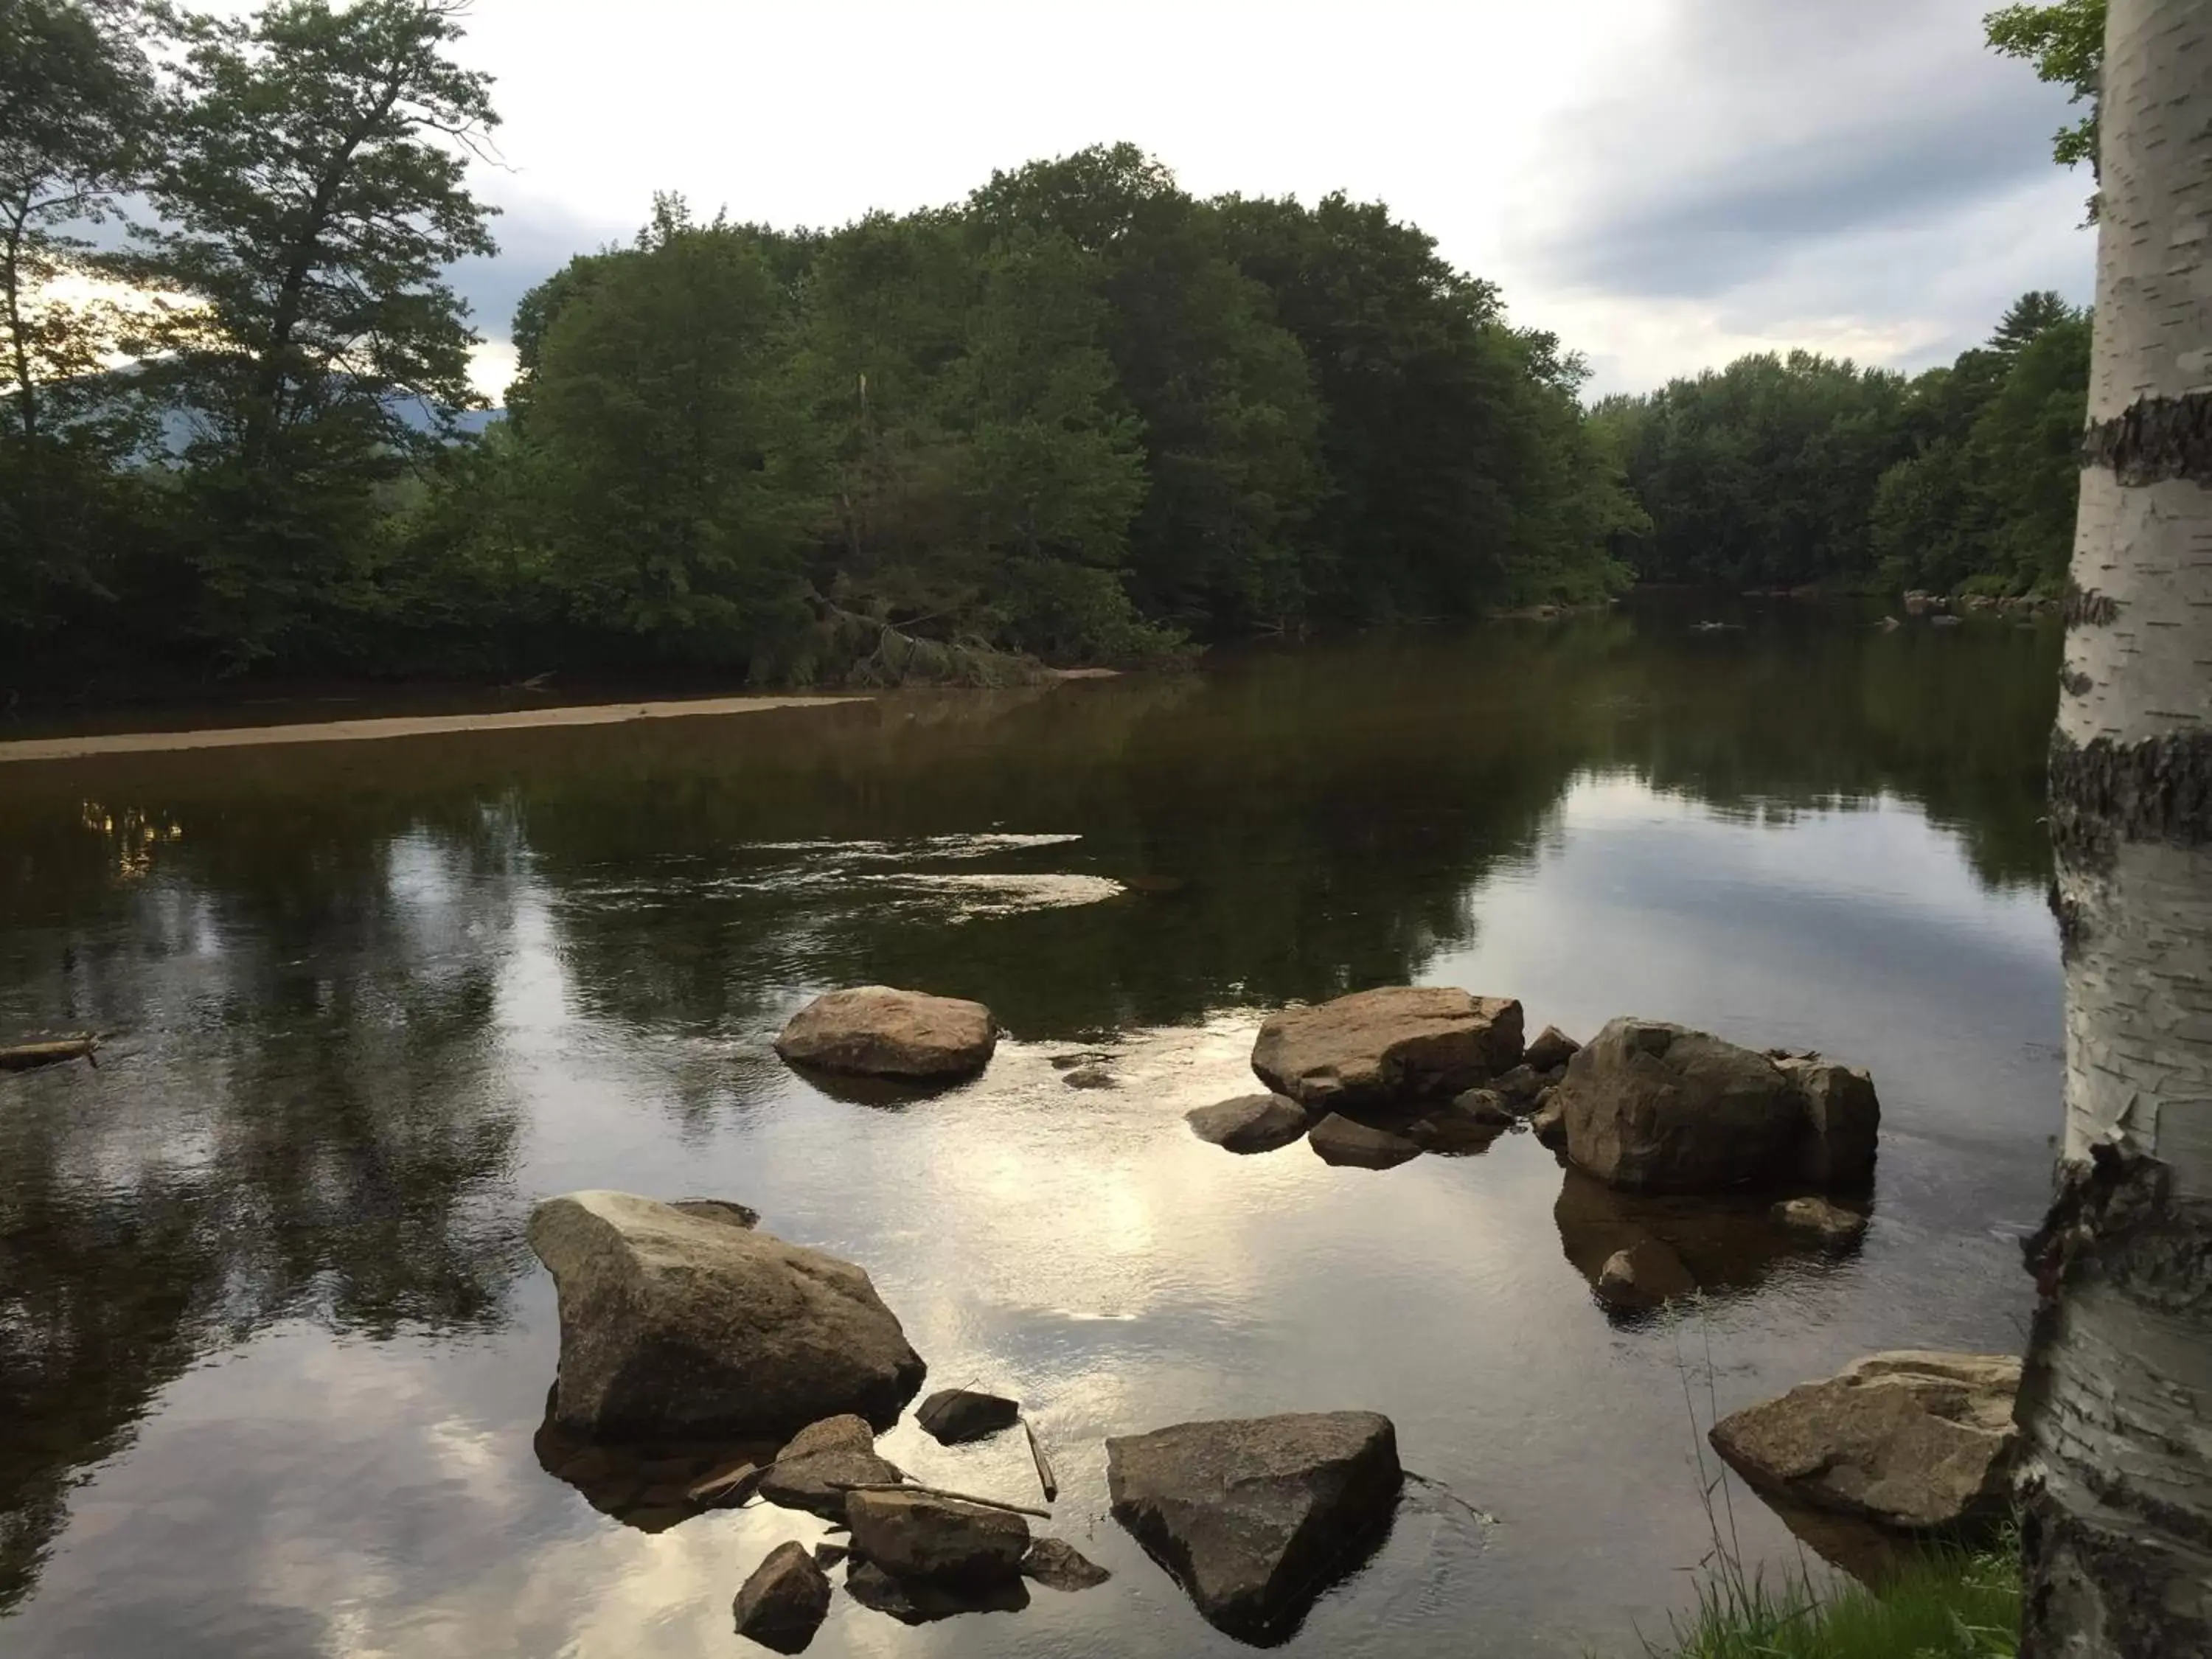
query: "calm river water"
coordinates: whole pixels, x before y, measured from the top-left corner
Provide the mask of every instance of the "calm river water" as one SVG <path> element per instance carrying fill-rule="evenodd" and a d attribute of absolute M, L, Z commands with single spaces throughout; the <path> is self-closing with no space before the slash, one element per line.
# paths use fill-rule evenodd
<path fill-rule="evenodd" d="M 764 1551 L 816 1522 L 763 1508 L 675 1524 L 548 1474 L 536 1442 L 558 1346 L 551 1285 L 521 1242 L 535 1200 L 580 1186 L 742 1200 L 775 1231 L 863 1263 L 930 1364 L 932 1384 L 997 1386 L 1025 1400 L 1063 1474 L 1057 1530 L 1115 1571 L 1105 1589 L 913 1630 L 839 1600 L 816 1655 L 1192 1655 L 1235 1652 L 1105 1516 L 1103 1437 L 1200 1416 L 1358 1407 L 1390 1413 L 1417 1484 L 1374 1563 L 1320 1604 L 1288 1651 L 1323 1656 L 1629 1653 L 1687 1601 L 1706 1539 L 1695 1422 L 1886 1346 L 2018 1347 L 2031 1291 L 2014 1243 L 2039 1212 L 2057 1109 L 2060 978 L 2039 795 L 2059 651 L 2056 632 L 1991 622 L 1879 633 L 1858 616 L 1739 604 L 1743 632 L 1693 634 L 1678 606 L 1226 658 L 1201 672 L 720 720 L 0 767 L 0 1035 L 90 1025 L 115 1034 L 101 1063 L 0 1081 L 0 1653 L 58 1658 L 732 1655 L 730 1597 Z M 1683 1020 L 1753 1044 L 1809 1046 L 1872 1068 L 1886 1112 L 1874 1227 L 1848 1260 L 1720 1249 L 1698 1313 L 1635 1324 L 1607 1318 L 1577 1267 L 1619 1217 L 1528 1136 L 1380 1173 L 1326 1166 L 1304 1146 L 1240 1159 L 1195 1140 L 1182 1113 L 1252 1086 L 1244 1061 L 1261 1015 L 1287 1000 L 1410 980 L 1509 994 L 1579 1036 L 1624 1012 Z M 810 994 L 875 980 L 985 1000 L 1012 1036 L 980 1083 L 903 1107 L 825 1097 L 781 1067 L 767 1039 Z M 947 1451 L 903 1424 L 884 1448 L 919 1478 L 1019 1498 L 1035 1491 L 1018 1438 Z M 1746 1552 L 1794 1565 L 1789 1534 L 1740 1490 L 1733 1510 Z M 1054 1061 L 1099 1054 L 1118 1088 L 1072 1089 Z"/>

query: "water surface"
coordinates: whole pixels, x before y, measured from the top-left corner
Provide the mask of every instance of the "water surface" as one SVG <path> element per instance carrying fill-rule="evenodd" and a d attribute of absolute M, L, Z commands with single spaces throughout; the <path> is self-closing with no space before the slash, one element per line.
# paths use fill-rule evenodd
<path fill-rule="evenodd" d="M 1568 623 L 1392 635 L 1217 661 L 1201 673 L 702 720 L 15 766 L 0 783 L 0 1034 L 93 1025 L 114 1034 L 101 1064 L 0 1081 L 0 1651 L 23 1656 L 727 1656 L 730 1596 L 765 1550 L 817 1524 L 775 1509 L 668 1519 L 549 1474 L 538 1432 L 557 1349 L 552 1288 L 520 1241 L 532 1202 L 580 1185 L 743 1200 L 775 1231 L 863 1263 L 941 1383 L 998 1386 L 1024 1399 L 1061 1468 L 1058 1529 L 1116 1571 L 1104 1589 L 911 1631 L 840 1599 L 816 1655 L 1186 1655 L 1233 1652 L 1106 1517 L 1103 1438 L 1196 1416 L 1357 1407 L 1389 1413 L 1418 1484 L 1374 1564 L 1320 1605 L 1287 1651 L 1319 1656 L 1626 1653 L 1686 1602 L 1708 1536 L 1693 1423 L 1885 1346 L 2018 1347 L 2031 1292 L 2013 1242 L 2039 1212 L 2058 1097 L 2059 975 L 2039 794 L 2058 656 L 2056 634 L 1993 623 L 1887 633 L 1808 607 L 1743 608 L 1743 632 L 1698 635 L 1668 604 Z M 1381 1173 L 1326 1167 L 1304 1146 L 1240 1160 L 1193 1139 L 1183 1110 L 1248 1088 L 1251 1033 L 1282 1002 L 1412 980 L 1506 994 L 1580 1036 L 1621 1012 L 1683 1020 L 1756 1045 L 1811 1046 L 1873 1069 L 1886 1112 L 1874 1224 L 1863 1251 L 1841 1261 L 1720 1241 L 1693 1316 L 1622 1324 L 1593 1303 L 1583 1272 L 1623 1214 L 1527 1136 Z M 816 990 L 874 980 L 983 999 L 1013 1036 L 977 1085 L 904 1105 L 830 1097 L 784 1070 L 766 1040 Z M 902 1425 L 886 1451 L 924 1479 L 1020 1498 L 1033 1489 L 1019 1439 L 948 1451 Z M 1790 1534 L 1738 1491 L 1733 1520 L 1746 1553 L 1794 1566 Z M 1098 1055 L 1118 1087 L 1068 1087 L 1074 1055 Z"/>

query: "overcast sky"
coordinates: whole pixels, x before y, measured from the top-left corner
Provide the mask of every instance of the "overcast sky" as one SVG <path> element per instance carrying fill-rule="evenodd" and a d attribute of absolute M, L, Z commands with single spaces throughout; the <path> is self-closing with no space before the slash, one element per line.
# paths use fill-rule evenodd
<path fill-rule="evenodd" d="M 2048 138 L 2069 116 L 2063 94 L 1983 47 L 1978 16 L 1993 0 L 1333 0 L 983 3 L 981 0 L 477 0 L 465 55 L 495 75 L 503 171 L 486 170 L 477 185 L 502 208 L 500 259 L 459 273 L 489 337 L 480 376 L 495 396 L 511 358 L 503 343 L 515 298 L 573 254 L 635 234 L 657 188 L 682 191 L 699 210 L 789 227 L 955 201 L 997 167 L 1126 138 L 1158 155 L 1192 191 L 1374 197 L 1429 230 L 1455 264 L 1501 284 L 1515 321 L 1553 329 L 1592 363 L 1595 391 L 1640 389 L 1752 349 L 1800 344 L 1908 368 L 1945 359 L 1987 333 L 2002 304 L 2031 287 L 2088 298 L 2094 238 L 2078 228 L 2089 181 L 2051 165 Z"/>

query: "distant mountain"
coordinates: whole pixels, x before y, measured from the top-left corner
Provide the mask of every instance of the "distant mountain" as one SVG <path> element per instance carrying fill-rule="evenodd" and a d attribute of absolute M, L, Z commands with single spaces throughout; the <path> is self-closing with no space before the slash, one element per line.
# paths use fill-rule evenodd
<path fill-rule="evenodd" d="M 193 438 L 192 416 L 186 411 L 169 409 L 160 416 L 157 450 L 170 458 L 182 457 Z M 505 418 L 504 409 L 495 409 L 460 411 L 454 423 L 459 435 L 478 436 Z M 410 430 L 426 433 L 433 431 L 435 422 L 419 400 L 394 398 L 387 405 Z"/>

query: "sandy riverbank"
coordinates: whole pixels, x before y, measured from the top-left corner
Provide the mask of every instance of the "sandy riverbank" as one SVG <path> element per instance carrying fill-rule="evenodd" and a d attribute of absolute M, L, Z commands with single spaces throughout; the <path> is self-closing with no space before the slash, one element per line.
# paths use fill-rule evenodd
<path fill-rule="evenodd" d="M 737 696 L 733 697 L 623 702 L 457 714 L 370 718 L 311 723 L 91 735 L 0 742 L 0 763 L 70 759 L 106 755 L 312 743 L 344 742 L 455 733 L 614 724 L 635 720 L 734 715 L 781 709 L 825 707 L 860 700 L 851 696 Z"/>

